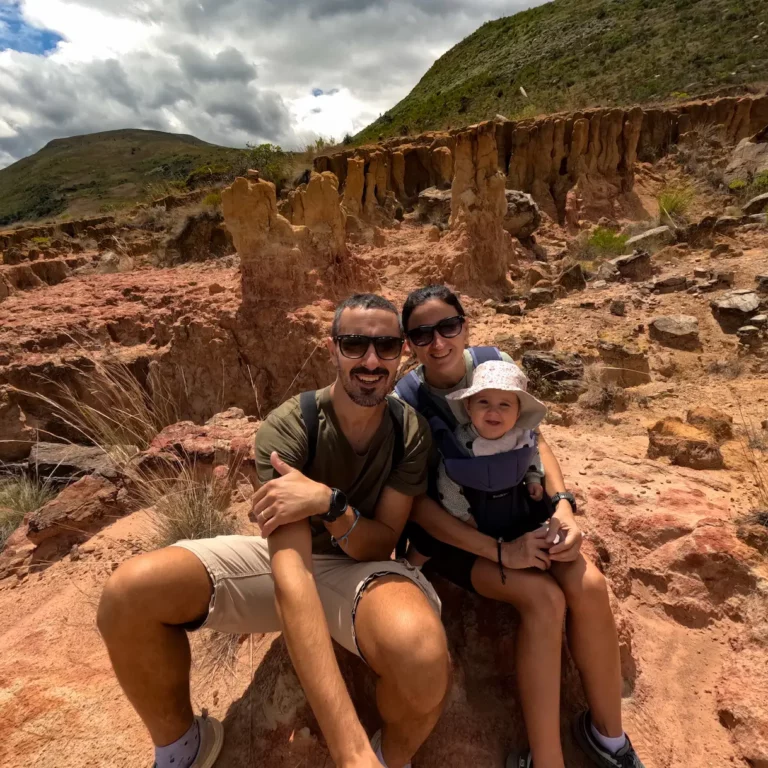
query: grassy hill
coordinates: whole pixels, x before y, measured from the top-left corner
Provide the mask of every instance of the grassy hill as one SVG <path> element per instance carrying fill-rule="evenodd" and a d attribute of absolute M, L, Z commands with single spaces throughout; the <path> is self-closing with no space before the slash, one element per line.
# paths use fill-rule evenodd
<path fill-rule="evenodd" d="M 74 217 L 110 211 L 150 197 L 166 194 L 176 187 L 186 189 L 188 179 L 191 187 L 197 178 L 224 172 L 245 161 L 247 151 L 212 145 L 192 136 L 144 130 L 126 129 L 53 140 L 37 153 L 0 170 L 0 225 L 8 225 L 14 222 L 64 216 Z"/>
<path fill-rule="evenodd" d="M 680 100 L 708 93 L 725 86 L 768 81 L 768 2 L 764 0 L 557 0 L 515 15 L 487 23 L 437 60 L 409 95 L 355 137 L 355 143 L 377 140 L 378 136 L 415 134 L 423 131 L 466 125 L 501 114 L 511 119 L 598 105 L 620 105 L 667 100 Z"/>

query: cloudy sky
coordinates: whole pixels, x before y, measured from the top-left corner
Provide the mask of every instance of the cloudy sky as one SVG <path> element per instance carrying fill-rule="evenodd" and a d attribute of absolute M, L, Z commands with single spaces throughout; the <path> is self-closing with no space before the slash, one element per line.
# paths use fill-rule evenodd
<path fill-rule="evenodd" d="M 541 0 L 239 0 L 0 0 L 0 168 L 37 150 L 53 138 L 134 126 L 191 134 L 215 143 L 242 147 L 246 141 L 270 141 L 295 149 L 316 135 L 341 137 L 347 132 L 354 133 L 405 96 L 437 57 L 485 21 L 540 4 Z"/>

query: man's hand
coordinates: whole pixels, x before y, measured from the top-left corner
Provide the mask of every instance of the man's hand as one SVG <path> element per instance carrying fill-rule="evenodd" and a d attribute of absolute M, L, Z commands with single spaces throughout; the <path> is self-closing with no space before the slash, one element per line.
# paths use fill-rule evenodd
<path fill-rule="evenodd" d="M 549 555 L 552 561 L 571 562 L 578 558 L 582 541 L 583 535 L 575 521 L 570 505 L 567 501 L 560 501 L 556 511 L 550 520 L 547 538 L 549 549 Z M 552 545 L 558 533 L 560 534 L 560 543 Z"/>
<path fill-rule="evenodd" d="M 279 526 L 299 521 L 315 515 L 326 513 L 329 509 L 332 491 L 327 485 L 315 482 L 287 464 L 279 458 L 277 452 L 273 452 L 270 457 L 271 465 L 281 476 L 262 485 L 254 494 L 249 518 L 260 527 L 261 534 L 265 539 Z"/>
<path fill-rule="evenodd" d="M 550 544 L 546 541 L 547 535 L 547 528 L 540 528 L 534 531 L 527 533 L 512 541 L 501 544 L 501 558 L 503 566 L 510 569 L 522 569 L 533 567 L 546 571 L 550 566 L 550 557 L 548 551 Z"/>
<path fill-rule="evenodd" d="M 537 501 L 541 501 L 543 497 L 544 490 L 542 484 L 537 482 L 532 482 L 527 485 L 528 492 L 532 500 Z"/>

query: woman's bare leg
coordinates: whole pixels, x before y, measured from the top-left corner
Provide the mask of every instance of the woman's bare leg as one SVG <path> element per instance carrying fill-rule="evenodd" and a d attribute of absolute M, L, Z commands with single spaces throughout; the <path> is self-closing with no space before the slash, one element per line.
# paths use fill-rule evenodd
<path fill-rule="evenodd" d="M 498 564 L 479 557 L 472 570 L 472 583 L 479 595 L 513 605 L 519 612 L 521 620 L 516 649 L 517 678 L 526 728 L 535 768 L 564 768 L 560 737 L 561 649 L 565 606 L 565 596 L 555 580 L 548 574 L 530 569 L 506 571 L 506 583 L 502 585 Z"/>

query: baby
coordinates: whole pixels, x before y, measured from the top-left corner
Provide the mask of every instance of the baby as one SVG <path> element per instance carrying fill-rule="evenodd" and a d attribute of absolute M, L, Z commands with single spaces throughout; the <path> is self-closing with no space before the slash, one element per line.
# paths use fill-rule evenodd
<path fill-rule="evenodd" d="M 504 534 L 514 536 L 516 524 L 507 525 L 506 520 L 514 518 L 520 497 L 519 493 L 493 493 L 478 491 L 478 487 L 490 488 L 492 473 L 505 490 L 524 481 L 529 499 L 538 504 L 544 502 L 543 468 L 539 454 L 536 429 L 546 414 L 546 406 L 526 392 L 527 379 L 517 365 L 502 361 L 489 361 L 475 368 L 471 386 L 448 395 L 447 400 L 458 422 L 454 434 L 456 442 L 466 455 L 458 460 L 461 467 L 442 454 L 436 479 L 439 502 L 452 515 L 494 537 Z M 471 473 L 472 458 L 493 456 L 501 453 L 492 470 L 486 466 L 479 473 L 479 482 L 470 487 L 459 480 Z M 428 560 L 411 546 L 408 559 L 415 565 L 421 565 Z M 483 520 L 476 520 L 474 504 L 483 508 Z M 504 496 L 500 503 L 492 505 L 485 500 L 492 497 L 496 503 L 499 496 Z"/>

